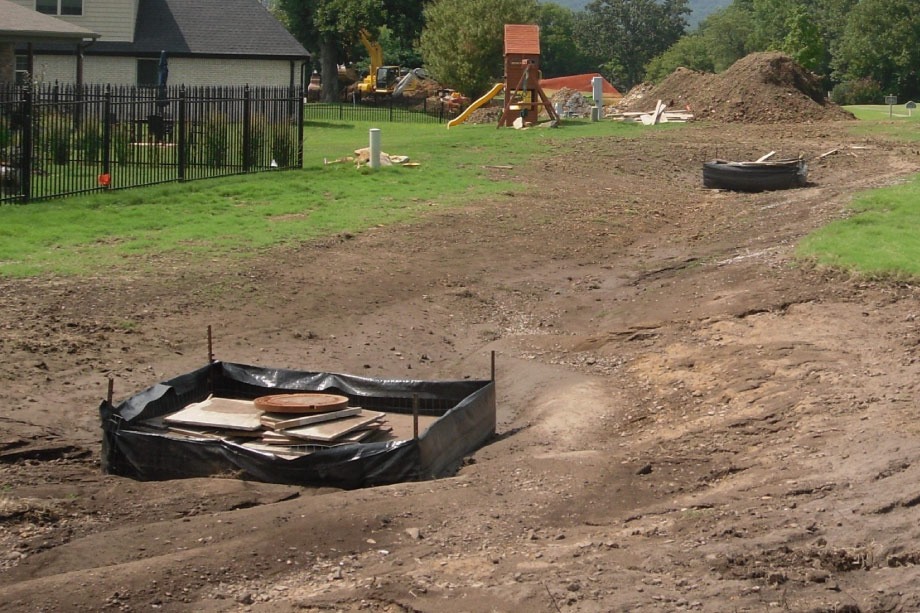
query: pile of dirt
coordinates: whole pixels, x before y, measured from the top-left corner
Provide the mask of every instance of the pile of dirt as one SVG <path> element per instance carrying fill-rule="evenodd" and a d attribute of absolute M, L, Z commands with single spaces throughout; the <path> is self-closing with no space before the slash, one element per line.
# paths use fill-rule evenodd
<path fill-rule="evenodd" d="M 552 94 L 550 99 L 554 107 L 558 104 L 562 103 L 562 117 L 590 117 L 591 113 L 592 104 L 582 92 L 567 87 L 563 87 Z"/>
<path fill-rule="evenodd" d="M 817 121 L 852 119 L 853 115 L 826 99 L 818 77 L 794 62 L 788 55 L 776 52 L 754 53 L 738 61 L 727 70 L 716 75 L 679 68 L 658 85 L 653 87 L 643 84 L 630 91 L 618 108 L 625 111 L 648 111 L 660 99 L 672 110 L 687 108 L 699 118 L 729 122 L 762 123 Z"/>
<path fill-rule="evenodd" d="M 478 125 L 481 124 L 497 124 L 501 116 L 503 109 L 501 106 L 485 106 L 487 107 L 482 107 L 472 112 L 465 123 Z"/>

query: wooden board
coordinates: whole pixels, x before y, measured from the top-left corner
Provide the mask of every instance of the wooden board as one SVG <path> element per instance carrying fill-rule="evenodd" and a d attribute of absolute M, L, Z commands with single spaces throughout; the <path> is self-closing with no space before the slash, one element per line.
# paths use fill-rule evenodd
<path fill-rule="evenodd" d="M 334 441 L 354 431 L 365 428 L 371 424 L 380 420 L 385 417 L 385 413 L 375 413 L 362 410 L 360 414 L 350 417 L 338 420 L 283 430 L 282 434 L 289 436 L 311 440 L 326 441 Z"/>
<path fill-rule="evenodd" d="M 212 397 L 202 402 L 189 405 L 183 409 L 164 418 L 165 424 L 174 424 L 191 425 L 217 429 L 254 431 L 262 428 L 260 418 L 264 411 L 257 409 L 252 401 Z"/>
<path fill-rule="evenodd" d="M 358 414 L 363 410 L 359 407 L 351 407 L 331 412 L 292 418 L 278 414 L 266 414 L 262 416 L 262 424 L 266 427 L 275 430 L 282 430 L 295 427 L 303 426 L 350 417 Z"/>

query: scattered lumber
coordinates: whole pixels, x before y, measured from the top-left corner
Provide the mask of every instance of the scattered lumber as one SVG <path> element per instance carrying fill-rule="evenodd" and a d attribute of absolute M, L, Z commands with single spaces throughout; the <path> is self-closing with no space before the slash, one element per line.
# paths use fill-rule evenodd
<path fill-rule="evenodd" d="M 137 425 L 146 431 L 161 433 L 185 439 L 219 439 L 263 453 L 270 453 L 280 458 L 291 459 L 302 457 L 317 450 L 339 445 L 380 440 L 402 440 L 413 436 L 414 420 L 412 415 L 365 410 L 360 407 L 341 407 L 334 404 L 326 412 L 316 412 L 316 406 L 305 407 L 303 414 L 268 412 L 258 408 L 255 401 L 215 397 L 211 396 L 201 402 L 193 403 L 174 413 L 146 420 Z M 423 432 L 437 417 L 424 415 L 418 417 L 418 432 Z"/>

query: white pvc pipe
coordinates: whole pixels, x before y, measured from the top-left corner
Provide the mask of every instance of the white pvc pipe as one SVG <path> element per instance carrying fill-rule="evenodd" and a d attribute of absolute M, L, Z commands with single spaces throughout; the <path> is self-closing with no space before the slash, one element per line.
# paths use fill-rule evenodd
<path fill-rule="evenodd" d="M 603 77 L 592 77 L 592 90 L 594 101 L 594 106 L 600 108 L 603 104 Z"/>
<path fill-rule="evenodd" d="M 379 168 L 380 166 L 381 140 L 380 129 L 376 128 L 371 128 L 369 131 L 369 155 L 370 153 L 369 164 L 370 168 Z"/>

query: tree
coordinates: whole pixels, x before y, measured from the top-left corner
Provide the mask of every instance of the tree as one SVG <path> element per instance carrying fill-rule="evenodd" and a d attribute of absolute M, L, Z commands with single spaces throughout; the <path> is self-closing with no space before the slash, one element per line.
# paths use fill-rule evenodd
<path fill-rule="evenodd" d="M 920 92 L 917 72 L 920 67 L 920 4 L 915 0 L 861 0 L 851 11 L 833 63 L 837 77 L 853 81 L 868 77 L 878 82 L 886 93 L 898 94 L 907 97 L 916 97 Z"/>
<path fill-rule="evenodd" d="M 819 71 L 825 64 L 825 43 L 820 31 L 811 13 L 802 7 L 796 7 L 787 18 L 785 25 L 786 32 L 781 49 L 792 57 L 799 64 L 813 71 Z"/>
<path fill-rule="evenodd" d="M 737 2 L 711 15 L 700 24 L 699 30 L 706 42 L 715 72 L 719 72 L 728 68 L 738 60 L 756 50 L 751 39 L 751 34 L 754 29 L 754 16 L 750 9 Z"/>
<path fill-rule="evenodd" d="M 595 0 L 587 5 L 583 18 L 579 18 L 576 30 L 579 47 L 590 54 L 607 59 L 606 65 L 615 69 L 619 73 L 605 75 L 617 85 L 627 89 L 640 82 L 644 74 L 644 67 L 651 58 L 666 50 L 679 39 L 684 32 L 687 24 L 686 17 L 690 11 L 685 0 Z"/>
<path fill-rule="evenodd" d="M 427 68 L 435 79 L 472 97 L 479 96 L 498 80 L 503 71 L 503 51 L 504 25 L 511 23 L 525 24 L 534 23 L 537 10 L 536 0 L 436 0 L 425 8 L 424 14 L 426 25 L 420 39 L 420 49 Z"/>
<path fill-rule="evenodd" d="M 538 7 L 537 22 L 540 27 L 541 57 L 541 70 L 546 78 L 597 71 L 599 61 L 582 52 L 575 44 L 575 12 L 568 8 L 551 2 L 541 2 Z"/>
<path fill-rule="evenodd" d="M 360 31 L 364 29 L 376 36 L 380 28 L 386 24 L 398 39 L 414 38 L 421 27 L 421 8 L 424 0 L 277 0 L 278 8 L 284 13 L 286 26 L 308 50 L 319 53 L 323 95 L 325 101 L 334 101 L 338 92 L 338 73 L 337 64 L 349 59 L 349 52 L 358 40 Z"/>
<path fill-rule="evenodd" d="M 695 70 L 710 72 L 715 71 L 707 40 L 704 36 L 697 34 L 692 34 L 683 37 L 677 42 L 664 52 L 654 57 L 647 65 L 645 71 L 645 78 L 650 81 L 657 82 L 661 81 L 679 67 L 683 67 Z"/>

